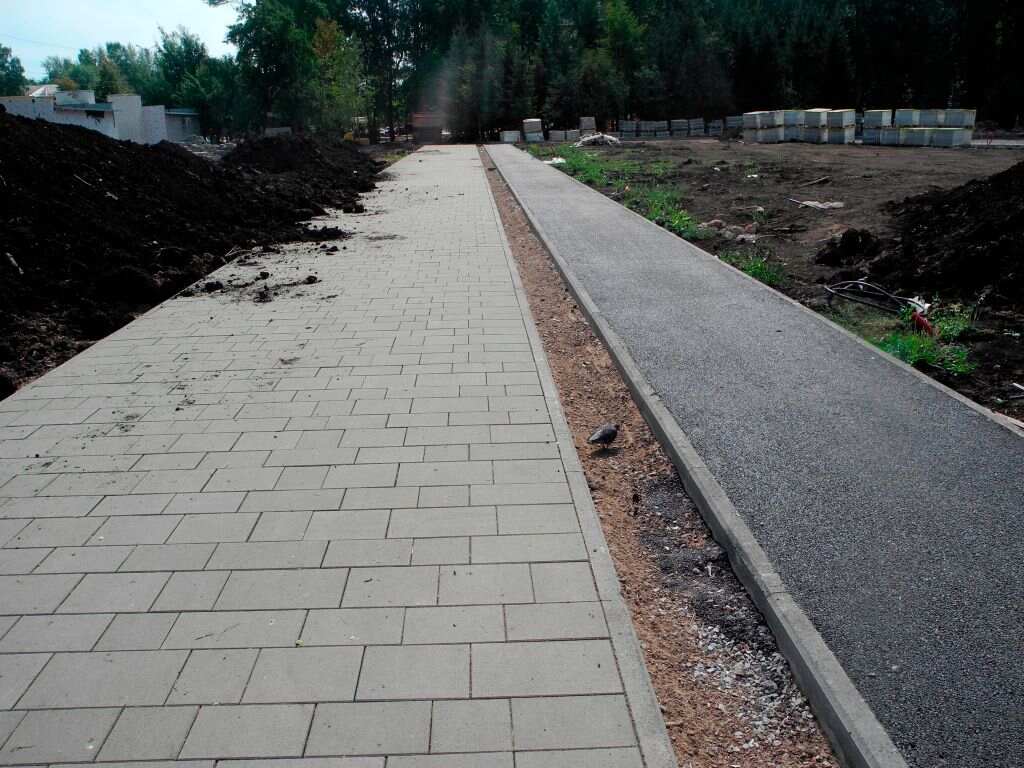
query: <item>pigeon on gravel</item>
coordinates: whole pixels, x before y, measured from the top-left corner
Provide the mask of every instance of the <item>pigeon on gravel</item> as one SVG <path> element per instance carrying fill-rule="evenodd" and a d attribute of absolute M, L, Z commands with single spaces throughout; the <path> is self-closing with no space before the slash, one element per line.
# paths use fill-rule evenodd
<path fill-rule="evenodd" d="M 588 438 L 588 443 L 606 448 L 610 446 L 617 438 L 620 424 L 606 423 L 597 428 L 595 432 Z"/>

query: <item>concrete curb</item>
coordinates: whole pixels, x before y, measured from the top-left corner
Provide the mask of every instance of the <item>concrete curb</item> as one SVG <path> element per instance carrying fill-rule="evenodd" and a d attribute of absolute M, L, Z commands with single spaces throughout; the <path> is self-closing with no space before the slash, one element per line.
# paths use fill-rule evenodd
<path fill-rule="evenodd" d="M 502 247 L 506 257 L 518 300 L 524 315 L 529 321 L 527 333 L 537 366 L 542 388 L 586 546 L 589 551 L 598 594 L 609 629 L 610 638 L 632 718 L 640 751 L 646 768 L 679 768 L 644 660 L 629 611 L 620 593 L 618 578 L 561 403 L 549 364 L 493 194 L 487 185 L 491 206 L 501 234 Z"/>
<path fill-rule="evenodd" d="M 734 571 L 766 619 L 797 680 L 830 739 L 840 761 L 850 768 L 907 768 L 905 760 L 821 636 L 784 585 L 777 571 L 732 503 L 654 389 L 649 384 L 620 337 L 614 331 L 520 196 L 509 186 L 539 239 L 545 245 L 561 275 L 597 334 L 602 339 L 649 425 L 673 462 L 685 486 L 718 543 L 726 550 Z"/>

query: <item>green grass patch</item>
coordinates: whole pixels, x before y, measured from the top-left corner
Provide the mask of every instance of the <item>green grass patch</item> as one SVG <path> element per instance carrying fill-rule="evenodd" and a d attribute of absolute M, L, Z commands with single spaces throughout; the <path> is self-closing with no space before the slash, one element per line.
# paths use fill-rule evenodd
<path fill-rule="evenodd" d="M 689 239 L 699 239 L 703 236 L 698 227 L 698 222 L 682 206 L 681 192 L 673 188 L 656 186 L 638 186 L 625 189 L 623 203 L 628 207 L 651 221 L 680 236 Z"/>
<path fill-rule="evenodd" d="M 939 368 L 955 375 L 969 374 L 977 366 L 968 359 L 968 350 L 961 345 L 942 343 L 938 338 L 914 331 L 895 331 L 874 342 L 878 347 L 913 366 L 930 366 Z"/>
<path fill-rule="evenodd" d="M 719 259 L 739 269 L 748 275 L 769 286 L 774 287 L 781 285 L 785 277 L 783 270 L 778 266 L 768 261 L 766 256 L 755 253 L 747 253 L 735 251 L 728 251 L 720 254 Z"/>
<path fill-rule="evenodd" d="M 553 166 L 590 186 L 601 188 L 612 187 L 620 190 L 628 184 L 629 176 L 640 171 L 641 166 L 638 162 L 605 154 L 600 151 L 578 148 L 571 144 L 549 145 L 535 145 L 527 146 L 528 153 L 542 160 L 549 160 L 557 157 L 563 159 L 564 163 Z"/>

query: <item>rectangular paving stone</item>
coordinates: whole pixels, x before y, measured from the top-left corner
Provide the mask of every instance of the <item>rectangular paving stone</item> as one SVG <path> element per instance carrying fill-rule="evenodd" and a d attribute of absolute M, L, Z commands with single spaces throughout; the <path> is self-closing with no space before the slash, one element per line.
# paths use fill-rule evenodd
<path fill-rule="evenodd" d="M 536 599 L 537 603 L 552 602 L 597 601 L 597 594 L 589 563 L 572 563 L 535 563 L 530 565 Z"/>
<path fill-rule="evenodd" d="M 395 485 L 395 480 L 398 469 L 398 464 L 357 464 L 331 467 L 327 474 L 324 484 L 324 488 L 360 488 L 391 487 Z"/>
<path fill-rule="evenodd" d="M 401 487 L 399 488 L 351 488 L 346 491 L 342 505 L 342 509 L 373 509 L 407 507 L 415 506 L 417 502 L 419 489 L 415 487 Z"/>
<path fill-rule="evenodd" d="M 508 636 L 509 641 L 522 640 L 547 640 L 597 638 L 608 637 L 608 632 L 603 612 L 600 603 L 576 602 L 578 603 L 556 603 L 521 605 L 511 605 L 506 607 L 506 616 Z"/>
<path fill-rule="evenodd" d="M 256 523 L 258 515 L 254 513 L 212 513 L 199 515 L 186 515 L 168 539 L 170 543 L 244 542 Z"/>
<path fill-rule="evenodd" d="M 232 572 L 216 603 L 216 610 L 243 610 L 285 608 L 326 608 L 339 607 L 349 572 L 345 568 L 245 571 Z"/>
<path fill-rule="evenodd" d="M 120 568 L 121 572 L 140 571 L 201 570 L 209 560 L 216 546 L 213 542 L 199 544 L 178 544 L 144 545 L 136 546 Z"/>
<path fill-rule="evenodd" d="M 60 606 L 59 613 L 124 612 L 148 611 L 171 574 L 164 572 L 149 573 L 99 574 L 87 574 Z"/>
<path fill-rule="evenodd" d="M 335 510 L 340 508 L 345 491 L 337 489 L 322 490 L 259 491 L 248 492 L 242 505 L 242 512 L 248 512 L 322 510 Z"/>
<path fill-rule="evenodd" d="M 498 532 L 503 535 L 514 534 L 567 533 L 580 531 L 580 527 L 575 508 L 572 504 L 553 504 L 551 505 L 507 505 L 498 507 Z"/>
<path fill-rule="evenodd" d="M 319 705 L 310 730 L 306 752 L 308 756 L 325 755 L 393 755 L 428 752 L 429 744 L 431 701 L 407 701 L 403 702 L 362 702 Z M 402 728 L 395 728 L 394 723 L 402 723 Z"/>
<path fill-rule="evenodd" d="M 507 483 L 490 485 L 472 485 L 470 489 L 470 497 L 472 505 L 552 504 L 572 503 L 571 495 L 567 483 Z"/>
<path fill-rule="evenodd" d="M 581 534 L 576 533 L 566 534 L 536 534 L 493 536 L 474 536 L 471 543 L 473 563 L 522 562 L 583 561 L 588 560 L 588 553 Z"/>
<path fill-rule="evenodd" d="M 367 539 L 365 540 L 331 541 L 323 562 L 324 567 L 337 566 L 391 566 L 410 565 L 414 542 L 410 539 Z"/>
<path fill-rule="evenodd" d="M 388 762 L 391 768 L 513 768 L 513 754 L 509 752 L 492 752 L 488 753 L 464 754 L 422 755 L 402 755 L 391 757 Z"/>
<path fill-rule="evenodd" d="M 44 497 L 8 499 L 6 504 L 0 507 L 0 518 L 39 518 L 84 516 L 98 504 L 102 497 L 97 495 L 75 497 Z"/>
<path fill-rule="evenodd" d="M 582 749 L 600 747 L 629 747 L 636 743 L 632 723 L 623 695 L 603 696 L 550 697 L 511 699 L 515 750 L 545 750 Z"/>
<path fill-rule="evenodd" d="M 434 605 L 437 599 L 438 581 L 438 568 L 431 566 L 414 566 L 410 567 L 380 567 L 352 569 L 341 607 L 385 607 Z"/>
<path fill-rule="evenodd" d="M 469 537 L 442 537 L 440 538 L 422 538 L 414 540 L 412 565 L 445 564 L 463 564 L 469 562 Z"/>
<path fill-rule="evenodd" d="M 504 604 L 533 602 L 533 592 L 530 575 L 529 566 L 524 564 L 498 564 L 494 565 L 441 566 L 438 602 L 442 605 Z"/>
<path fill-rule="evenodd" d="M 132 515 L 156 515 L 161 513 L 173 499 L 173 494 L 132 494 L 123 496 L 108 496 L 103 498 L 90 513 L 92 517 L 107 516 Z"/>
<path fill-rule="evenodd" d="M 330 645 L 338 646 L 347 645 L 373 645 L 396 644 L 402 641 L 403 622 L 405 608 L 344 608 L 327 610 L 311 610 L 302 631 L 302 639 L 305 646 Z"/>
<path fill-rule="evenodd" d="M 402 643 L 408 644 L 422 644 L 502 642 L 506 639 L 502 606 L 495 605 L 484 606 L 424 607 L 407 609 Z"/>
<path fill-rule="evenodd" d="M 71 651 L 88 651 L 94 646 L 113 618 L 113 614 L 85 614 L 65 616 L 22 616 L 0 641 L 0 653 Z"/>
<path fill-rule="evenodd" d="M 233 705 L 201 707 L 180 754 L 180 758 L 280 757 L 301 756 L 314 710 L 313 704 L 275 704 L 271 705 Z"/>
<path fill-rule="evenodd" d="M 337 430 L 333 439 L 335 446 L 320 448 L 300 448 L 285 450 L 274 450 L 266 462 L 266 466 L 282 466 L 286 467 L 340 465 L 352 464 L 356 459 L 357 451 L 367 450 L 347 447 L 341 449 L 336 445 L 342 433 Z M 316 436 L 317 432 L 307 432 L 302 435 Z"/>
<path fill-rule="evenodd" d="M 172 613 L 162 614 L 117 614 L 95 646 L 96 651 L 115 650 L 152 650 L 159 649 L 178 616 Z"/>
<path fill-rule="evenodd" d="M 558 445 L 553 442 L 541 442 L 539 443 L 512 443 L 478 444 L 470 447 L 470 455 L 473 460 L 509 461 L 514 460 L 537 459 L 557 459 L 559 455 Z"/>
<path fill-rule="evenodd" d="M 59 708 L 138 705 L 158 705 L 163 703 L 185 662 L 187 655 L 186 651 L 129 651 L 125 652 L 56 653 L 21 699 L 20 706 L 27 708 Z"/>
<path fill-rule="evenodd" d="M 409 463 L 401 465 L 398 474 L 397 485 L 404 486 L 468 485 L 474 483 L 490 483 L 492 479 L 492 462 L 475 462 L 443 461 L 441 462 L 427 462 Z"/>
<path fill-rule="evenodd" d="M 89 709 L 36 711 L 26 715 L 0 750 L 0 765 L 16 765 L 92 761 L 121 711 L 116 708 L 94 708 Z"/>
<path fill-rule="evenodd" d="M 240 543 L 220 543 L 207 565 L 207 569 L 225 569 L 238 570 L 253 569 L 316 568 L 320 566 L 327 548 L 327 542 L 319 541 L 296 541 L 290 542 Z M 345 563 L 324 563 L 328 565 L 341 565 Z"/>
<path fill-rule="evenodd" d="M 83 545 L 96 530 L 103 524 L 103 520 L 88 518 L 51 518 L 32 521 L 19 532 L 9 539 L 5 547 L 15 547 L 19 548 L 73 546 Z"/>
<path fill-rule="evenodd" d="M 231 760 L 217 761 L 218 768 L 384 768 L 385 762 L 385 757 L 334 757 L 332 758 L 303 758 L 283 759 Z"/>
<path fill-rule="evenodd" d="M 208 610 L 212 608 L 230 574 L 223 572 L 185 572 L 173 573 L 152 607 L 152 611 L 179 611 Z"/>
<path fill-rule="evenodd" d="M 361 647 L 328 648 L 296 648 L 262 649 L 242 700 L 247 703 L 344 701 L 353 699 L 363 654 Z"/>
<path fill-rule="evenodd" d="M 218 649 L 214 650 L 195 650 L 190 653 L 188 660 L 174 684 L 167 699 L 167 705 L 188 704 L 223 704 L 240 702 L 259 652 L 255 649 Z"/>
<path fill-rule="evenodd" d="M 35 549 L 16 549 L 0 550 L 0 575 L 21 575 L 33 572 L 36 568 L 53 550 L 46 548 L 37 548 Z"/>
<path fill-rule="evenodd" d="M 250 647 L 292 647 L 299 636 L 306 613 L 302 610 L 281 610 L 277 611 L 226 611 L 183 613 L 179 615 L 163 643 L 163 648 L 227 648 Z"/>
<path fill-rule="evenodd" d="M 85 546 L 83 547 L 59 547 L 51 551 L 50 555 L 35 569 L 35 573 L 71 573 L 116 571 L 133 551 L 133 546 Z M 31 552 L 46 551 L 48 550 L 25 550 Z"/>
<path fill-rule="evenodd" d="M 510 701 L 498 699 L 483 701 L 434 701 L 431 730 L 431 751 L 439 753 L 484 752 L 511 751 L 512 745 Z"/>
<path fill-rule="evenodd" d="M 165 508 L 163 513 L 172 514 L 195 514 L 228 513 L 237 511 L 246 495 L 244 492 L 226 492 L 208 493 L 177 493 Z"/>
<path fill-rule="evenodd" d="M 154 515 L 125 515 L 108 518 L 89 540 L 89 544 L 116 545 L 143 544 L 163 544 L 182 518 L 176 515 Z"/>
<path fill-rule="evenodd" d="M 390 512 L 385 509 L 361 509 L 357 510 L 327 510 L 314 512 L 304 535 L 305 540 L 366 539 L 383 539 L 387 534 Z"/>
<path fill-rule="evenodd" d="M 259 520 L 249 537 L 249 542 L 266 541 L 275 541 L 302 540 L 312 515 L 311 511 L 298 511 L 296 512 L 265 512 L 260 514 Z"/>
<path fill-rule="evenodd" d="M 642 768 L 643 765 L 639 749 L 631 748 L 569 750 L 524 752 L 516 753 L 516 768 Z"/>
<path fill-rule="evenodd" d="M 177 756 L 199 709 L 194 706 L 175 707 L 160 707 L 126 708 L 121 714 L 99 753 L 97 760 L 102 762 L 156 760 L 174 760 Z"/>
<path fill-rule="evenodd" d="M 50 655 L 41 653 L 17 654 L 0 655 L 0 708 L 9 709 L 15 705 L 40 671 L 50 659 Z"/>
<path fill-rule="evenodd" d="M 494 507 L 450 507 L 407 509 L 396 509 L 392 512 L 388 535 L 397 538 L 453 537 L 494 534 L 497 530 L 496 512 Z"/>
<path fill-rule="evenodd" d="M 610 642 L 606 640 L 583 640 L 577 641 L 477 644 L 473 646 L 473 697 L 502 696 L 544 696 L 620 692 L 622 687 Z"/>
<path fill-rule="evenodd" d="M 459 427 L 409 427 L 407 433 L 404 445 L 435 445 L 485 443 L 490 442 L 489 426 L 461 426 Z"/>

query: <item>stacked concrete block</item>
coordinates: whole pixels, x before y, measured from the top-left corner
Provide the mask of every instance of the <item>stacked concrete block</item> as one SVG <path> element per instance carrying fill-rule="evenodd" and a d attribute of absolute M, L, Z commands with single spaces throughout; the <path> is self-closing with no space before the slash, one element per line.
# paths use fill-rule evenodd
<path fill-rule="evenodd" d="M 828 126 L 830 129 L 856 127 L 856 111 L 853 109 L 834 109 L 828 111 Z"/>
<path fill-rule="evenodd" d="M 930 128 L 931 133 L 930 138 L 930 145 L 937 147 L 955 147 L 968 146 L 971 144 L 973 133 L 970 129 L 954 127 Z"/>
<path fill-rule="evenodd" d="M 579 131 L 581 135 L 586 136 L 591 135 L 596 132 L 596 119 L 593 117 L 581 117 L 579 123 Z"/>
<path fill-rule="evenodd" d="M 521 135 L 519 131 L 501 131 L 501 141 L 504 143 L 518 143 L 521 139 Z"/>
<path fill-rule="evenodd" d="M 548 135 L 549 141 L 556 142 L 562 142 L 566 141 L 566 130 L 553 130 L 549 130 Z"/>
<path fill-rule="evenodd" d="M 544 141 L 543 124 L 541 119 L 527 119 L 523 121 L 523 132 L 528 143 L 538 143 Z"/>
<path fill-rule="evenodd" d="M 756 134 L 757 143 L 773 144 L 782 142 L 785 138 L 785 127 L 781 125 L 757 129 Z"/>
<path fill-rule="evenodd" d="M 878 129 L 879 133 L 879 144 L 885 146 L 898 146 L 901 142 L 901 128 L 893 126 L 886 126 Z"/>
<path fill-rule="evenodd" d="M 882 110 L 866 110 L 864 113 L 864 120 L 863 125 L 865 129 L 872 128 L 892 127 L 892 110 L 886 109 Z"/>
<path fill-rule="evenodd" d="M 785 126 L 785 110 L 774 110 L 772 111 L 763 112 L 761 128 L 780 128 Z"/>
<path fill-rule="evenodd" d="M 801 141 L 803 129 L 805 122 L 805 112 L 802 110 L 786 110 L 783 117 L 784 127 L 784 140 L 788 142 L 791 141 Z"/>
<path fill-rule="evenodd" d="M 580 140 L 581 132 L 575 129 L 565 130 L 565 141 L 575 142 Z"/>
<path fill-rule="evenodd" d="M 830 127 L 828 132 L 827 143 L 840 145 L 845 144 L 854 144 L 856 136 L 856 125 L 839 128 L 834 128 Z"/>
<path fill-rule="evenodd" d="M 976 110 L 968 109 L 951 109 L 946 110 L 944 126 L 948 128 L 956 128 L 973 129 L 976 124 Z"/>
<path fill-rule="evenodd" d="M 629 120 L 621 120 L 619 123 L 619 133 L 622 138 L 631 138 L 636 136 L 638 127 L 637 121 Z"/>
<path fill-rule="evenodd" d="M 804 123 L 805 127 L 818 128 L 828 128 L 828 114 L 831 110 L 828 108 L 815 108 L 804 111 Z"/>
<path fill-rule="evenodd" d="M 920 126 L 926 128 L 942 128 L 945 124 L 945 110 L 936 109 L 920 110 Z"/>
<path fill-rule="evenodd" d="M 894 126 L 899 128 L 916 127 L 920 126 L 920 110 L 907 108 L 905 109 L 898 109 L 895 111 Z"/>
<path fill-rule="evenodd" d="M 685 119 L 674 119 L 670 121 L 670 130 L 674 136 L 685 137 L 689 135 L 689 121 Z"/>
<path fill-rule="evenodd" d="M 743 114 L 743 126 L 744 131 L 751 130 L 755 130 L 764 127 L 768 127 L 765 121 L 765 117 L 768 113 L 761 111 L 748 112 Z"/>
<path fill-rule="evenodd" d="M 704 118 L 692 118 L 688 120 L 688 130 L 690 136 L 705 135 L 706 131 L 706 126 Z"/>
<path fill-rule="evenodd" d="M 726 128 L 730 130 L 739 130 L 744 128 L 744 115 L 733 115 L 726 117 L 725 122 Z"/>
<path fill-rule="evenodd" d="M 669 125 L 668 121 L 640 121 L 640 136 L 648 138 L 655 138 L 669 135 Z"/>
<path fill-rule="evenodd" d="M 801 140 L 806 143 L 824 144 L 829 143 L 829 137 L 830 129 L 827 127 L 805 125 L 801 133 Z"/>
<path fill-rule="evenodd" d="M 724 132 L 725 127 L 723 119 L 709 121 L 707 125 L 707 134 L 714 137 L 721 136 Z"/>
<path fill-rule="evenodd" d="M 923 127 L 903 127 L 900 132 L 900 144 L 906 146 L 914 146 L 919 147 L 931 145 L 931 138 L 934 129 Z"/>

